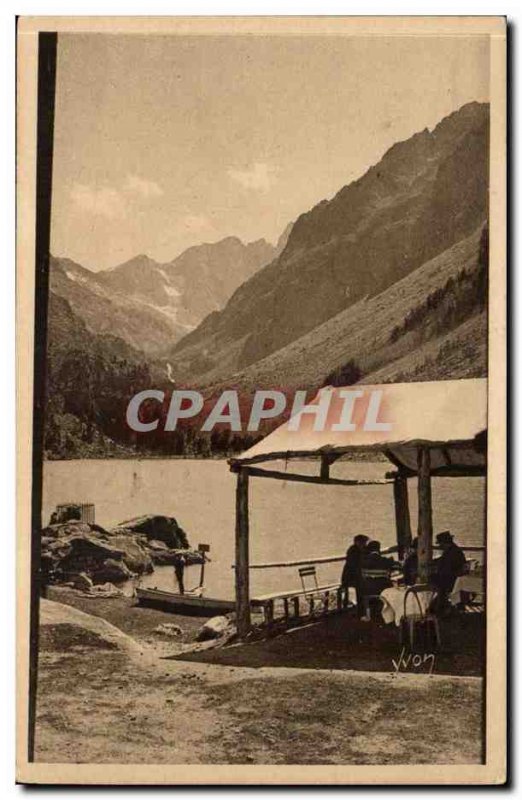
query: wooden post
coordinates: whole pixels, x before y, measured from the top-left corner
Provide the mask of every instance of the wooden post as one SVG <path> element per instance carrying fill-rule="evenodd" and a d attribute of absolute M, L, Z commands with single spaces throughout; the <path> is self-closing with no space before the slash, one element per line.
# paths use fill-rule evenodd
<path fill-rule="evenodd" d="M 324 613 L 327 614 L 329 610 L 329 604 L 330 592 L 326 591 L 324 595 Z"/>
<path fill-rule="evenodd" d="M 248 472 L 243 468 L 238 471 L 236 494 L 236 531 L 235 556 L 236 622 L 238 634 L 241 637 L 246 635 L 250 629 L 249 566 L 249 529 L 248 484 L 249 479 Z"/>
<path fill-rule="evenodd" d="M 425 584 L 429 579 L 430 565 L 432 558 L 432 540 L 433 532 L 431 486 L 430 467 L 430 450 L 426 447 L 419 447 L 418 452 L 418 565 L 418 581 Z"/>
<path fill-rule="evenodd" d="M 330 461 L 328 456 L 322 455 L 321 457 L 320 472 L 320 476 L 321 480 L 329 480 L 330 474 Z"/>
<path fill-rule="evenodd" d="M 394 499 L 398 552 L 398 556 L 401 561 L 404 557 L 406 549 L 411 545 L 412 538 L 408 496 L 408 486 L 406 476 L 399 472 L 395 475 L 393 487 L 394 493 Z"/>

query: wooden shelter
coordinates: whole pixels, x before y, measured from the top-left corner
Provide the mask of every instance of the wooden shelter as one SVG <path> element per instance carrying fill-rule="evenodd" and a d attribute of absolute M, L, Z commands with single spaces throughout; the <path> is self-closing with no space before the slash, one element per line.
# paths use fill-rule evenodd
<path fill-rule="evenodd" d="M 487 379 L 468 379 L 447 381 L 323 388 L 312 402 L 257 444 L 229 462 L 231 470 L 237 474 L 235 579 L 237 626 L 240 635 L 246 635 L 250 626 L 249 558 L 249 478 L 264 478 L 344 487 L 389 483 L 393 486 L 397 544 L 401 556 L 411 541 L 411 527 L 408 500 L 408 478 L 417 478 L 418 504 L 418 551 L 420 580 L 426 580 L 432 555 L 433 537 L 431 486 L 432 477 L 464 477 L 486 475 L 487 455 Z M 344 454 L 370 451 L 383 453 L 396 469 L 383 479 L 374 481 L 342 479 L 330 476 L 330 466 Z M 267 461 L 316 458 L 320 465 L 316 476 L 266 468 Z"/>

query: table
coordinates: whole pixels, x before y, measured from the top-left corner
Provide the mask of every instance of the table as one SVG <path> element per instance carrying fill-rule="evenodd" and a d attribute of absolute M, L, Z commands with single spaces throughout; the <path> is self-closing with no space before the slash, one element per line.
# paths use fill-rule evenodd
<path fill-rule="evenodd" d="M 469 574 L 458 577 L 455 582 L 453 589 L 448 599 L 454 605 L 461 603 L 461 592 L 464 592 L 475 595 L 484 595 L 484 576 L 480 574 Z"/>
<path fill-rule="evenodd" d="M 381 612 L 383 619 L 385 623 L 394 623 L 399 627 L 404 614 L 404 603 L 406 592 L 409 587 L 391 587 L 384 590 L 380 595 L 383 605 Z M 419 606 L 412 592 L 408 598 L 406 609 L 406 617 L 419 614 Z M 424 614 L 428 609 L 433 595 L 433 591 L 425 591 L 417 593 Z"/>

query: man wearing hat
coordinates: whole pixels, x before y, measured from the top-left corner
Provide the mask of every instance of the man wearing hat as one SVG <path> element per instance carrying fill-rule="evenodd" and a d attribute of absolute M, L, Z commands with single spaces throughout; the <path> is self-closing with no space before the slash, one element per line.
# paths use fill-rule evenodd
<path fill-rule="evenodd" d="M 463 550 L 454 542 L 453 537 L 449 530 L 437 534 L 436 539 L 438 545 L 442 550 L 442 554 L 439 558 L 435 560 L 433 565 L 435 569 L 434 573 L 432 577 L 432 581 L 442 594 L 446 596 L 452 591 L 456 578 L 465 573 L 466 565 L 466 560 Z"/>

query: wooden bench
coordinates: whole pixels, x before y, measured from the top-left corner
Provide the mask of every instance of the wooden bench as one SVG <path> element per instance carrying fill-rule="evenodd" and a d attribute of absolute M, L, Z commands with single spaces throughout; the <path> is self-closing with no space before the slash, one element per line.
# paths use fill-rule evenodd
<path fill-rule="evenodd" d="M 266 624 L 271 625 L 274 621 L 274 606 L 277 601 L 283 601 L 283 618 L 287 622 L 291 619 L 297 619 L 301 618 L 300 609 L 300 601 L 303 597 L 307 602 L 309 615 L 313 615 L 316 600 L 322 604 L 322 613 L 327 614 L 329 610 L 329 602 L 332 595 L 336 596 L 336 610 L 340 611 L 348 607 L 348 588 L 338 583 L 315 587 L 311 590 L 295 590 L 287 592 L 277 592 L 258 596 L 251 599 L 250 603 L 253 608 L 262 608 Z M 290 606 L 294 607 L 292 615 L 290 615 Z"/>

